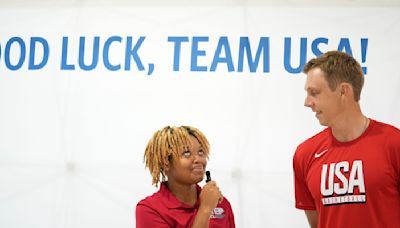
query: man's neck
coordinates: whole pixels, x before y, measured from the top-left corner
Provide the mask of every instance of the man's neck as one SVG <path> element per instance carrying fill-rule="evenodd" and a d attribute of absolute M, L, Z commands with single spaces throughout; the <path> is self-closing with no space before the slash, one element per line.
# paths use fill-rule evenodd
<path fill-rule="evenodd" d="M 340 120 L 338 120 L 331 126 L 332 134 L 338 141 L 342 142 L 346 142 L 354 140 L 361 136 L 365 131 L 367 128 L 369 124 L 369 119 L 362 114 L 360 110 L 359 112 L 354 113 L 343 116 Z"/>

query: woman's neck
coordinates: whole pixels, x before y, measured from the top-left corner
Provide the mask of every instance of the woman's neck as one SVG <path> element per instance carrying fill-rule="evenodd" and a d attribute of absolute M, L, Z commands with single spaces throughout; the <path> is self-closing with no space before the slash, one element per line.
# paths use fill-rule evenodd
<path fill-rule="evenodd" d="M 167 187 L 178 200 L 184 203 L 192 206 L 196 204 L 197 198 L 197 189 L 195 184 L 189 185 L 182 184 L 172 181 L 169 180 L 167 183 Z"/>

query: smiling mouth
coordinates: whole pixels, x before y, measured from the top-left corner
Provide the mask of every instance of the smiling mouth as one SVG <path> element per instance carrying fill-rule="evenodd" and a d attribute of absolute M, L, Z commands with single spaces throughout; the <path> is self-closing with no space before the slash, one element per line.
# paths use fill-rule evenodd
<path fill-rule="evenodd" d="M 192 170 L 192 171 L 197 172 L 204 172 L 204 168 L 200 166 L 198 167 L 194 167 Z"/>

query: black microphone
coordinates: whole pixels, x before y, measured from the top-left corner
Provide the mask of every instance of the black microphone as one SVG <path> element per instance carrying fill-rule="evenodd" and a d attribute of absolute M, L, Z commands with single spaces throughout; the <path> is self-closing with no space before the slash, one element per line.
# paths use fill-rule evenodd
<path fill-rule="evenodd" d="M 210 171 L 206 171 L 206 183 L 209 183 L 207 182 L 211 181 L 211 176 Z"/>

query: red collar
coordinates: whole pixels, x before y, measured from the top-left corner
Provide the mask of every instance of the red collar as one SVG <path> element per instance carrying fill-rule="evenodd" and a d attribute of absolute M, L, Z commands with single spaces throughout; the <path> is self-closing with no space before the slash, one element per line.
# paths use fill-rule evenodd
<path fill-rule="evenodd" d="M 191 206 L 178 200 L 172 193 L 168 188 L 166 182 L 162 182 L 160 186 L 160 190 L 159 191 L 162 197 L 160 198 L 162 202 L 166 205 L 166 207 L 171 209 L 175 208 L 194 209 L 199 207 L 199 198 L 197 198 L 197 200 L 194 206 Z M 198 185 L 196 185 L 198 197 L 201 191 L 201 187 Z"/>

